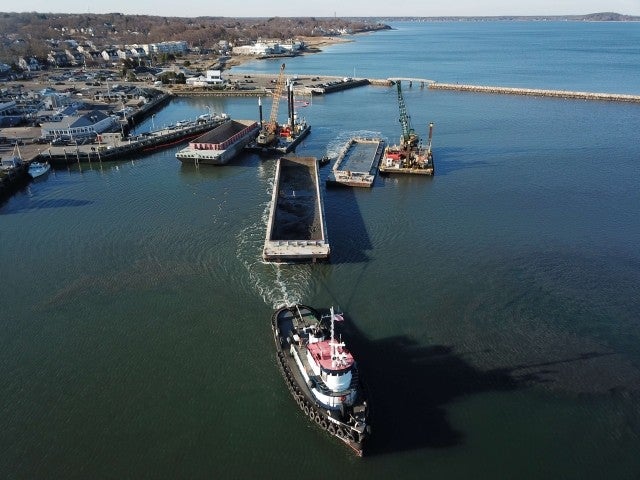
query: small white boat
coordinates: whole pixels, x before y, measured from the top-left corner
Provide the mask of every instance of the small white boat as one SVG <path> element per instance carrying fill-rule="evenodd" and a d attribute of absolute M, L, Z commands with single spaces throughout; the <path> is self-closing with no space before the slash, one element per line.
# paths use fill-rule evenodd
<path fill-rule="evenodd" d="M 49 172 L 51 167 L 48 162 L 38 162 L 34 161 L 30 163 L 28 171 L 29 175 L 33 178 L 39 177 Z"/>

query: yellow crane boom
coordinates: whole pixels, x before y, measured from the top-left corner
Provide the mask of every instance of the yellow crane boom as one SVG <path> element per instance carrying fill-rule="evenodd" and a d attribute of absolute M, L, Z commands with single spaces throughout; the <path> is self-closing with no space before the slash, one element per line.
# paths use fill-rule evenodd
<path fill-rule="evenodd" d="M 275 132 L 277 127 L 277 118 L 280 100 L 284 89 L 285 83 L 285 75 L 284 77 L 285 64 L 283 63 L 280 68 L 279 74 L 273 94 L 272 107 L 269 121 L 268 126 L 269 131 Z"/>
<path fill-rule="evenodd" d="M 276 83 L 272 98 L 272 106 L 269 121 L 263 127 L 257 139 L 257 143 L 261 145 L 270 145 L 275 139 L 278 125 L 277 120 L 278 110 L 280 101 L 285 85 L 285 75 L 284 77 L 285 64 L 283 63 L 280 68 L 280 71 Z"/>

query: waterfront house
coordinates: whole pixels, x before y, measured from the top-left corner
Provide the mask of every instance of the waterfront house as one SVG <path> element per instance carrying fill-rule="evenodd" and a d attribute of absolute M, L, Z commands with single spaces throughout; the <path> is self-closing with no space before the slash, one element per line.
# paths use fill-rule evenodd
<path fill-rule="evenodd" d="M 118 55 L 118 50 L 114 48 L 108 48 L 103 50 L 102 50 L 101 54 L 103 58 L 106 62 L 117 63 L 119 63 L 120 59 Z"/>
<path fill-rule="evenodd" d="M 18 61 L 18 66 L 24 71 L 38 71 L 42 69 L 42 65 L 40 63 L 35 57 L 20 57 Z"/>
<path fill-rule="evenodd" d="M 47 59 L 48 63 L 53 66 L 57 68 L 62 68 L 69 67 L 70 65 L 69 59 L 64 51 L 56 50 L 57 51 L 52 51 L 48 54 Z"/>
<path fill-rule="evenodd" d="M 75 66 L 79 66 L 84 65 L 85 61 L 85 56 L 81 53 L 76 50 L 74 50 L 66 49 L 65 52 L 68 58 L 71 65 Z"/>
<path fill-rule="evenodd" d="M 206 70 L 206 76 L 191 77 L 186 79 L 186 84 L 191 86 L 200 87 L 220 85 L 223 85 L 225 82 L 221 75 L 221 70 Z"/>

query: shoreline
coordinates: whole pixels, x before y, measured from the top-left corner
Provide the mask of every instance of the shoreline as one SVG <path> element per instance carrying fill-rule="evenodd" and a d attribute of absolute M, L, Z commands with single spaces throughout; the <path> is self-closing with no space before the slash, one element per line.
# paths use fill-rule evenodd
<path fill-rule="evenodd" d="M 343 43 L 347 43 L 355 41 L 353 38 L 348 38 L 329 36 L 325 36 L 321 37 L 299 37 L 308 47 L 298 55 L 292 56 L 284 56 L 281 58 L 292 58 L 296 56 L 302 56 L 312 54 L 322 53 L 323 52 L 322 48 L 325 47 Z M 232 68 L 236 68 L 250 62 L 263 59 L 264 58 L 254 55 L 238 55 L 233 57 L 227 62 L 225 62 L 224 70 L 229 72 Z M 269 57 L 273 59 L 278 57 Z"/>

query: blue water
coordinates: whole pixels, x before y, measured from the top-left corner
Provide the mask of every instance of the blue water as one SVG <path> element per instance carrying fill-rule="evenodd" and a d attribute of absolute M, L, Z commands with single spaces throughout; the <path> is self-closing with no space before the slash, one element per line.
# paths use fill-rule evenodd
<path fill-rule="evenodd" d="M 446 83 L 462 83 L 519 87 L 638 94 L 640 82 L 638 59 L 640 55 L 640 26 L 635 23 L 518 22 L 436 22 L 432 23 L 393 23 L 394 30 L 353 37 L 354 43 L 336 45 L 325 48 L 322 55 L 312 55 L 289 61 L 287 71 L 291 73 L 310 73 L 325 72 L 330 75 L 371 78 L 404 77 L 426 78 Z M 260 61 L 243 67 L 243 71 L 277 72 L 281 60 Z"/>
<path fill-rule="evenodd" d="M 318 265 L 274 266 L 260 261 L 275 163 L 247 153 L 224 168 L 180 166 L 174 148 L 122 162 L 75 166 L 53 172 L 0 206 L 0 261 L 4 291 L 0 331 L 0 477 L 13 478 L 324 478 L 331 472 L 355 478 L 490 478 L 637 479 L 640 474 L 640 186 L 639 105 L 436 91 L 414 85 L 403 90 L 413 125 L 422 136 L 433 120 L 436 174 L 434 178 L 378 177 L 372 189 L 332 189 L 323 191 L 332 262 Z M 287 60 L 287 72 L 380 77 L 421 77 L 468 83 L 640 94 L 638 23 L 395 23 L 395 30 L 360 36 L 317 54 Z M 375 417 L 369 458 L 359 459 L 304 418 L 288 393 L 276 365 L 268 317 L 276 305 L 293 301 L 343 309 L 356 333 L 350 340 L 370 387 Z M 380 136 L 395 143 L 400 135 L 396 89 L 369 86 L 318 97 L 299 111 L 313 127 L 297 154 L 319 156 L 336 152 L 351 135 Z M 154 117 L 156 127 L 205 113 L 209 107 L 240 119 L 258 116 L 255 98 L 178 98 Z M 239 71 L 277 71 L 277 62 L 254 62 Z"/>

